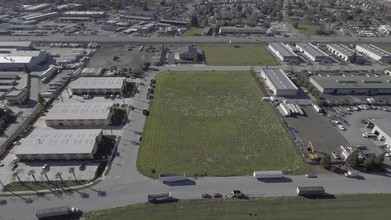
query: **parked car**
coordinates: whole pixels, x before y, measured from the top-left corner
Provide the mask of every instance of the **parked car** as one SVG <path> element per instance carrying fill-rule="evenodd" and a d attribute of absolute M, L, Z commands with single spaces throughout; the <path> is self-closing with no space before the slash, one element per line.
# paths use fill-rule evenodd
<path fill-rule="evenodd" d="M 350 151 L 354 151 L 354 148 L 350 146 L 347 146 L 347 147 Z"/>
<path fill-rule="evenodd" d="M 224 196 L 222 194 L 218 193 L 213 193 L 213 197 L 216 198 L 221 198 Z"/>
<path fill-rule="evenodd" d="M 142 141 L 142 136 L 139 136 L 138 139 L 138 141 Z"/>
<path fill-rule="evenodd" d="M 339 154 L 335 153 L 337 152 L 332 152 L 333 157 L 338 160 L 340 160 L 340 158 Z"/>
<path fill-rule="evenodd" d="M 391 157 L 391 153 L 385 153 L 386 158 L 387 157 Z"/>
<path fill-rule="evenodd" d="M 43 170 L 45 172 L 50 170 L 50 168 L 49 164 L 44 164 L 42 168 L 42 172 Z"/>
<path fill-rule="evenodd" d="M 312 173 L 307 173 L 305 176 L 308 178 L 315 178 L 318 176 L 316 174 Z"/>
<path fill-rule="evenodd" d="M 341 124 L 337 124 L 337 125 L 339 129 L 344 131 L 345 130 L 346 130 L 344 126 Z"/>
<path fill-rule="evenodd" d="M 79 166 L 79 170 L 82 171 L 86 169 L 86 164 L 83 163 Z"/>
<path fill-rule="evenodd" d="M 4 165 L 1 161 L 0 163 L 0 167 L 3 167 Z"/>
<path fill-rule="evenodd" d="M 202 194 L 202 198 L 212 198 L 212 196 L 210 194 L 204 193 Z"/>

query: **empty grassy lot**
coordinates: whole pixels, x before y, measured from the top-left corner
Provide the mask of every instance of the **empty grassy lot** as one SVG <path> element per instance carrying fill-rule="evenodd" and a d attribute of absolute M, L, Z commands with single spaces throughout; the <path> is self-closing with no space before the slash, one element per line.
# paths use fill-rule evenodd
<path fill-rule="evenodd" d="M 262 92 L 250 72 L 164 72 L 157 76 L 157 86 L 155 90 L 155 96 L 150 107 L 151 114 L 147 119 L 137 163 L 139 170 L 145 175 L 156 178 L 159 173 L 176 172 L 185 172 L 189 176 L 205 175 L 216 176 L 247 175 L 256 170 L 282 170 L 286 173 L 303 173 L 308 170 L 302 158 L 296 150 L 281 121 L 270 103 L 261 102 Z"/>
<path fill-rule="evenodd" d="M 191 36 L 198 35 L 202 35 L 203 29 L 204 28 L 199 28 L 193 27 L 184 32 L 182 36 Z"/>
<path fill-rule="evenodd" d="M 309 36 L 314 35 L 318 35 L 316 34 L 316 30 L 320 29 L 320 27 L 319 26 L 305 23 L 299 23 L 298 27 L 297 29 L 302 33 L 305 35 Z"/>
<path fill-rule="evenodd" d="M 391 44 L 388 44 L 384 43 L 382 44 L 375 44 L 375 46 L 382 48 L 382 49 L 387 51 L 391 53 Z"/>
<path fill-rule="evenodd" d="M 316 219 L 322 220 L 339 219 L 343 220 L 358 219 L 389 219 L 391 213 L 389 201 L 391 200 L 391 194 L 375 194 L 371 195 L 345 195 L 337 196 L 336 199 L 308 199 L 300 197 L 257 198 L 246 200 L 218 199 L 202 200 L 191 200 L 181 201 L 177 203 L 153 205 L 151 204 L 141 204 L 100 211 L 86 214 L 86 220 L 122 220 L 129 219 L 129 215 L 134 219 L 140 220 L 147 219 L 249 219 Z"/>
<path fill-rule="evenodd" d="M 203 45 L 202 48 L 205 54 L 206 62 L 208 65 L 212 65 L 241 66 L 254 66 L 256 65 L 271 66 L 280 65 L 276 60 L 266 48 L 263 44 L 251 44 L 237 45 L 238 47 L 233 46 L 235 45 L 229 45 L 227 41 L 227 44 L 211 45 Z"/>

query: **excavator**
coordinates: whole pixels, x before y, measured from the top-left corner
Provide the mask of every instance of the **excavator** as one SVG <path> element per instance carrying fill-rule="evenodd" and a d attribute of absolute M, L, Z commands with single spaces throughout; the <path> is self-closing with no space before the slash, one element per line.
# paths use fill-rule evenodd
<path fill-rule="evenodd" d="M 314 147 L 311 141 L 310 140 L 307 148 L 308 154 L 310 159 L 314 161 L 318 161 L 319 160 L 319 156 L 317 154 L 314 149 Z"/>

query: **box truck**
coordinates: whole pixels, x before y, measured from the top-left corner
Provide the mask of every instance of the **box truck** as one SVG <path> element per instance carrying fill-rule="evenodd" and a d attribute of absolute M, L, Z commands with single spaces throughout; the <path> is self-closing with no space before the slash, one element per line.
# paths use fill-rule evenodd
<path fill-rule="evenodd" d="M 58 217 L 63 216 L 78 215 L 82 213 L 80 209 L 72 207 L 66 206 L 62 206 L 64 207 L 57 207 L 40 209 L 36 210 L 35 215 L 38 219 L 42 219 Z"/>

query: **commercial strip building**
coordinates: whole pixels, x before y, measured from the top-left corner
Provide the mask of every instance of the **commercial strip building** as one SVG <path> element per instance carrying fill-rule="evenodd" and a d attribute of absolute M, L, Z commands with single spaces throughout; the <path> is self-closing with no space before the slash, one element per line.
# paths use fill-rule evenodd
<path fill-rule="evenodd" d="M 53 106 L 46 115 L 44 119 L 47 126 L 55 127 L 64 126 L 105 126 L 109 124 L 112 112 L 111 111 L 112 103 L 58 103 Z"/>
<path fill-rule="evenodd" d="M 83 129 L 85 130 L 74 129 L 64 130 L 66 129 L 56 130 L 49 130 L 35 129 L 29 136 L 21 140 L 21 145 L 17 146 L 15 156 L 21 160 L 57 160 L 88 159 L 92 159 L 98 148 L 98 145 L 102 138 L 103 133 L 101 129 Z"/>
<path fill-rule="evenodd" d="M 325 53 L 312 44 L 310 43 L 297 43 L 296 46 L 296 48 L 312 61 L 315 62 L 328 62 L 329 60 L 329 56 Z"/>
<path fill-rule="evenodd" d="M 295 85 L 281 69 L 262 69 L 261 75 L 262 77 L 265 81 L 268 87 L 273 91 L 274 95 L 279 96 L 294 96 L 298 93 L 298 89 Z"/>
<path fill-rule="evenodd" d="M 28 93 L 24 90 L 14 90 L 5 95 L 5 97 L 9 104 L 20 104 L 25 103 L 28 99 Z"/>
<path fill-rule="evenodd" d="M 122 94 L 124 89 L 125 83 L 125 77 L 81 77 L 76 80 L 72 82 L 68 86 L 72 93 L 73 94 L 93 93 L 98 94 L 118 93 Z"/>
<path fill-rule="evenodd" d="M 292 51 L 288 46 L 282 43 L 273 42 L 275 43 L 269 43 L 268 47 L 273 54 L 278 57 L 281 61 L 286 62 L 299 62 L 300 60 L 299 56 Z"/>
<path fill-rule="evenodd" d="M 355 51 L 342 44 L 327 44 L 326 46 L 327 50 L 328 50 L 334 54 L 336 56 L 341 59 L 345 61 L 351 61 L 354 55 Z"/>
<path fill-rule="evenodd" d="M 264 28 L 260 27 L 245 27 L 227 26 L 221 26 L 219 30 L 219 34 L 221 35 L 230 34 L 263 34 L 267 31 Z"/>
<path fill-rule="evenodd" d="M 0 70 L 21 70 L 26 66 L 31 69 L 36 69 L 37 65 L 44 61 L 47 57 L 46 52 L 42 50 L 43 51 L 22 50 L 14 49 L 16 48 L 9 49 L 3 48 L 5 49 L 0 49 Z"/>
<path fill-rule="evenodd" d="M 377 135 L 378 140 L 383 141 L 385 141 L 384 142 L 389 150 L 391 150 L 391 119 L 387 118 L 383 119 L 371 119 L 369 120 L 369 124 L 373 124 L 373 127 L 371 133 L 373 133 Z"/>
<path fill-rule="evenodd" d="M 391 94 L 391 76 L 362 76 L 346 75 L 332 76 L 326 75 L 328 76 L 312 76 L 309 81 L 322 93 L 327 94 L 335 94 L 333 95 L 342 94 L 362 94 L 366 95 L 387 94 Z"/>
<path fill-rule="evenodd" d="M 371 44 L 357 44 L 356 46 L 356 50 L 359 52 L 368 56 L 372 59 L 376 61 L 391 62 L 391 53 L 388 52 Z"/>
<path fill-rule="evenodd" d="M 101 18 L 106 17 L 106 13 L 103 11 L 65 11 L 67 12 L 62 12 L 61 15 L 63 17 L 82 17 L 97 18 Z"/>

